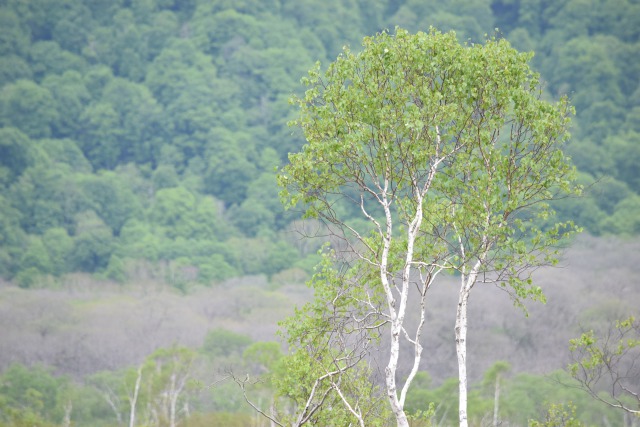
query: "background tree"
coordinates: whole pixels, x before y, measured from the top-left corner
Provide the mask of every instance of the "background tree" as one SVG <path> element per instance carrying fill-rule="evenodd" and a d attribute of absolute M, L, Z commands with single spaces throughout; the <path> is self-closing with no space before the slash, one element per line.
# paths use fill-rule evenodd
<path fill-rule="evenodd" d="M 567 369 L 570 374 L 578 382 L 578 386 L 594 398 L 608 405 L 636 415 L 640 415 L 640 322 L 633 317 L 629 318 L 616 322 L 615 327 L 611 327 L 602 334 L 596 335 L 593 330 L 584 333 L 578 338 L 570 340 L 570 347 L 572 362 Z"/>
<path fill-rule="evenodd" d="M 568 404 L 566 409 L 563 405 L 555 404 L 551 404 L 544 420 L 540 421 L 531 420 L 529 424 L 530 427 L 583 427 L 583 425 L 576 417 L 576 410 L 575 406 Z"/>
<path fill-rule="evenodd" d="M 29 137 L 16 128 L 10 127 L 2 127 L 0 131 L 0 183 L 7 187 L 13 183 L 22 173 L 25 169 L 33 163 L 33 153 L 30 147 L 31 143 Z"/>
<path fill-rule="evenodd" d="M 50 91 L 54 99 L 58 115 L 57 120 L 52 124 L 54 136 L 58 138 L 71 137 L 75 137 L 79 131 L 78 126 L 79 117 L 90 99 L 90 95 L 83 82 L 82 76 L 79 72 L 70 70 L 60 76 L 56 75 L 49 75 L 43 80 L 42 85 Z"/>
<path fill-rule="evenodd" d="M 455 330 L 460 382 L 460 426 L 467 426 L 466 346 L 468 297 L 476 283 L 495 283 L 505 288 L 519 305 L 524 298 L 543 299 L 540 288 L 532 285 L 529 273 L 536 267 L 554 262 L 555 247 L 566 223 L 541 230 L 538 223 L 553 214 L 546 202 L 572 191 L 573 170 L 561 150 L 571 109 L 565 99 L 555 105 L 542 101 L 538 78 L 527 65 L 531 55 L 517 53 L 506 41 L 491 39 L 483 45 L 461 46 L 453 33 L 442 34 L 434 30 L 414 35 L 398 28 L 394 36 L 383 33 L 364 40 L 362 53 L 354 54 L 347 49 L 322 75 L 317 68 L 309 73 L 307 94 L 297 102 L 301 111 L 296 124 L 301 127 L 308 142 L 300 153 L 292 154 L 278 179 L 289 207 L 302 203 L 307 215 L 327 221 L 344 243 L 338 262 L 347 264 L 354 273 L 332 278 L 336 290 L 319 295 L 327 306 L 326 316 L 332 317 L 336 306 L 355 322 L 346 328 L 356 334 L 388 327 L 389 357 L 384 373 L 387 398 L 399 426 L 408 426 L 404 405 L 408 389 L 419 368 L 423 349 L 420 341 L 425 320 L 426 293 L 440 273 L 451 270 L 461 275 Z M 413 364 L 403 384 L 398 385 L 398 361 L 403 339 L 413 347 Z M 409 300 L 417 301 L 418 322 L 410 326 L 407 314 Z M 357 212 L 369 223 L 360 227 L 344 211 Z M 362 294 L 355 293 L 345 283 L 365 289 Z M 344 326 L 339 323 L 324 332 L 330 334 Z"/>
<path fill-rule="evenodd" d="M 502 361 L 498 361 L 485 373 L 483 382 L 488 386 L 493 388 L 494 394 L 493 417 L 493 427 L 499 427 L 499 410 L 501 386 L 504 374 L 508 372 L 511 368 L 509 363 Z"/>
<path fill-rule="evenodd" d="M 187 393 L 196 353 L 192 350 L 184 347 L 173 346 L 165 349 L 159 349 L 147 358 L 147 373 L 150 377 L 145 380 L 152 394 L 150 398 L 151 406 L 149 417 L 156 426 L 166 422 L 169 427 L 176 427 L 181 413 L 183 418 L 189 416 L 189 405 Z"/>
<path fill-rule="evenodd" d="M 52 126 L 58 118 L 58 114 L 54 98 L 49 90 L 29 80 L 19 80 L 3 88 L 3 96 L 0 105 L 0 123 L 3 126 L 14 126 L 32 138 L 41 138 L 50 136 Z"/>
<path fill-rule="evenodd" d="M 64 397 L 65 390 L 70 387 L 69 378 L 53 376 L 49 370 L 41 366 L 30 369 L 18 364 L 14 364 L 2 374 L 0 386 L 0 422 L 5 422 L 12 426 L 31 425 L 54 426 L 62 421 L 63 415 L 61 401 Z"/>

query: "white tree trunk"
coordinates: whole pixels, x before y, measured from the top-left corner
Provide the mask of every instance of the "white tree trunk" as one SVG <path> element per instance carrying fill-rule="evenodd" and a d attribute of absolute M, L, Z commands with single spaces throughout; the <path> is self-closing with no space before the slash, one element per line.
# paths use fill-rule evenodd
<path fill-rule="evenodd" d="M 416 237 L 423 219 L 422 200 L 422 194 L 417 194 L 417 207 L 416 212 L 407 230 L 407 251 L 402 276 L 402 282 L 399 288 L 399 301 L 394 296 L 387 274 L 392 232 L 392 219 L 390 205 L 385 196 L 382 197 L 387 227 L 386 232 L 383 236 L 384 244 L 380 266 L 381 280 L 386 294 L 391 322 L 390 335 L 390 355 L 388 364 L 385 370 L 387 392 L 391 407 L 396 419 L 398 427 L 409 427 L 408 419 L 404 410 L 404 403 L 409 386 L 416 374 L 421 357 L 422 348 L 420 342 L 421 329 L 424 322 L 424 312 L 421 316 L 421 322 L 417 328 L 414 343 L 414 365 L 398 397 L 398 391 L 396 377 L 400 347 L 400 338 L 403 331 L 408 298 L 410 277 L 414 254 L 414 245 Z M 425 184 L 424 193 L 428 188 L 428 184 Z M 423 309 L 424 299 L 424 293 L 421 306 Z M 385 184 L 385 195 L 387 187 Z M 435 173 L 435 168 L 431 174 Z"/>
<path fill-rule="evenodd" d="M 403 282 L 401 286 L 399 307 L 396 298 L 392 289 L 392 284 L 389 279 L 388 268 L 389 259 L 393 230 L 393 221 L 390 207 L 391 203 L 387 199 L 388 181 L 385 181 L 384 188 L 380 188 L 381 192 L 380 202 L 385 212 L 386 229 L 384 230 L 378 225 L 378 231 L 380 236 L 384 242 L 380 260 L 380 278 L 386 298 L 389 312 L 390 325 L 390 348 L 389 361 L 385 370 L 385 380 L 388 399 L 393 413 L 397 421 L 397 427 L 409 427 L 408 420 L 404 411 L 402 403 L 398 400 L 398 393 L 396 381 L 396 375 L 399 356 L 399 345 L 404 319 L 404 314 L 406 307 L 406 295 L 408 288 L 406 290 Z M 378 223 L 372 219 L 375 224 Z"/>
<path fill-rule="evenodd" d="M 169 407 L 170 423 L 170 427 L 177 427 L 177 406 L 178 400 L 186 384 L 188 378 L 188 374 L 185 374 L 179 377 L 174 371 L 170 378 L 170 388 L 168 393 L 169 399 Z"/>
<path fill-rule="evenodd" d="M 135 427 L 135 419 L 136 407 L 139 391 L 142 375 L 142 365 L 138 368 L 136 381 L 133 394 L 129 396 L 130 406 L 130 410 L 129 427 Z"/>
<path fill-rule="evenodd" d="M 397 321 L 392 324 L 391 331 L 391 347 L 389 363 L 385 370 L 387 392 L 391 407 L 392 410 L 396 418 L 398 427 L 409 427 L 408 420 L 403 407 L 398 398 L 396 380 L 397 365 L 399 354 L 399 340 L 401 332 L 401 324 Z"/>
<path fill-rule="evenodd" d="M 71 421 L 72 403 L 73 402 L 69 401 L 64 405 L 64 416 L 62 424 L 63 427 L 70 427 L 71 425 Z"/>
<path fill-rule="evenodd" d="M 172 373 L 170 380 L 169 402 L 170 406 L 169 410 L 170 416 L 170 427 L 176 427 L 176 410 L 178 394 L 180 394 L 176 390 L 176 374 Z"/>
<path fill-rule="evenodd" d="M 467 308 L 469 292 L 466 288 L 464 281 L 460 292 L 455 324 L 456 342 L 456 347 L 459 375 L 459 427 L 468 427 L 467 414 L 467 383 L 466 360 L 466 346 L 467 324 Z"/>
<path fill-rule="evenodd" d="M 467 404 L 467 382 L 466 359 L 467 354 L 466 349 L 466 345 L 468 322 L 467 317 L 468 299 L 472 288 L 476 280 L 481 264 L 480 259 L 474 266 L 468 276 L 462 273 L 461 280 L 461 287 L 459 293 L 459 298 L 456 316 L 455 330 L 457 359 L 458 363 L 459 377 L 459 427 L 468 427 Z"/>
<path fill-rule="evenodd" d="M 123 425 L 122 415 L 119 409 L 120 403 L 119 399 L 115 393 L 106 385 L 107 391 L 103 392 L 102 395 L 108 404 L 114 412 L 116 416 L 117 421 L 117 425 Z"/>

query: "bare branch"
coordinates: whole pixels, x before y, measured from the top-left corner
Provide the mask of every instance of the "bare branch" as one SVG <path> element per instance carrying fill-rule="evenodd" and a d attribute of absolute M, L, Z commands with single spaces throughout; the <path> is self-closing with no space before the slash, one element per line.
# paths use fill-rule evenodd
<path fill-rule="evenodd" d="M 243 396 L 246 402 L 257 412 L 267 419 L 281 427 L 285 427 L 285 425 L 280 422 L 266 413 L 256 405 L 249 399 L 247 395 L 245 386 L 250 380 L 248 373 L 245 378 L 246 379 L 241 379 L 235 376 L 233 373 L 229 372 L 228 378 L 232 378 L 240 388 L 242 390 Z"/>

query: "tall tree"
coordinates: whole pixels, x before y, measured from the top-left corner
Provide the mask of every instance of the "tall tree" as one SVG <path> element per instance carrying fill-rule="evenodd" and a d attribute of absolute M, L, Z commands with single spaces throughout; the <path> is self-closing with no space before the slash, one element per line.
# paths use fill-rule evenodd
<path fill-rule="evenodd" d="M 504 40 L 489 39 L 485 44 L 460 45 L 454 33 L 443 34 L 434 30 L 413 35 L 399 28 L 394 35 L 384 33 L 364 39 L 362 52 L 355 54 L 346 49 L 323 75 L 317 67 L 309 72 L 306 95 L 297 100 L 301 113 L 295 124 L 302 128 L 307 141 L 301 152 L 289 156 L 290 163 L 281 170 L 279 180 L 287 206 L 303 205 L 307 216 L 323 219 L 342 241 L 336 252 L 341 270 L 326 275 L 333 291 L 324 286 L 317 296 L 323 302 L 309 313 L 329 320 L 327 329 L 310 330 L 315 334 L 350 335 L 358 339 L 343 339 L 329 350 L 331 366 L 318 374 L 349 369 L 358 360 L 367 360 L 352 343 L 368 349 L 384 328 L 388 336 L 384 374 L 385 392 L 398 426 L 409 426 L 404 406 L 407 393 L 422 361 L 422 336 L 428 290 L 441 272 L 456 272 L 460 279 L 455 331 L 459 371 L 459 425 L 467 426 L 467 381 L 466 364 L 467 308 L 470 292 L 477 283 L 494 283 L 506 289 L 518 304 L 526 298 L 543 299 L 542 290 L 531 283 L 531 269 L 554 262 L 554 247 L 572 224 L 558 224 L 541 229 L 537 225 L 553 213 L 546 202 L 574 190 L 572 167 L 561 150 L 572 109 L 564 98 L 555 105 L 541 100 L 538 76 L 528 68 L 531 55 L 519 53 Z M 413 361 L 408 372 L 398 372 L 403 341 L 412 347 Z M 346 399 L 342 399 L 352 415 L 357 413 Z M 338 381 L 328 393 L 341 391 Z M 300 349 L 314 347 L 305 341 Z M 332 346 L 331 339 L 321 344 Z"/>

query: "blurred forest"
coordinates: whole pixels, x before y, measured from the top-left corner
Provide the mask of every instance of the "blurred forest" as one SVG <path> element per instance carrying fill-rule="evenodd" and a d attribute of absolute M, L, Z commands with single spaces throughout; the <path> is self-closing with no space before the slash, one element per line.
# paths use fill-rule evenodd
<path fill-rule="evenodd" d="M 579 322 L 608 320 L 637 298 L 638 237 L 640 223 L 640 2 L 631 0 L 0 0 L 0 371 L 0 425 L 118 425 L 128 423 L 132 385 L 143 370 L 144 392 L 140 394 L 140 423 L 164 425 L 172 408 L 154 398 L 165 392 L 179 365 L 193 367 L 188 376 L 195 379 L 233 362 L 257 372 L 270 368 L 279 354 L 272 345 L 277 321 L 310 296 L 300 284 L 312 272 L 322 240 L 303 240 L 300 231 L 315 234 L 319 226 L 281 208 L 274 170 L 305 143 L 286 123 L 294 113 L 287 98 L 303 89 L 299 81 L 318 59 L 326 67 L 348 44 L 356 51 L 363 36 L 398 26 L 411 30 L 455 30 L 461 41 L 481 42 L 486 34 L 504 36 L 519 50 L 536 52 L 532 65 L 541 74 L 549 100 L 567 93 L 577 110 L 568 151 L 587 190 L 584 198 L 564 200 L 556 205 L 561 219 L 573 219 L 588 232 L 574 264 L 590 259 L 565 277 L 547 271 L 544 281 L 563 289 L 558 308 L 582 300 L 568 311 L 550 314 L 553 291 L 540 323 L 553 322 L 558 332 L 552 343 L 542 344 L 548 333 L 529 329 L 532 319 L 510 318 L 507 323 L 489 328 L 509 351 L 497 353 L 489 337 L 484 352 L 476 348 L 476 381 L 498 356 L 513 364 L 513 383 L 536 388 L 540 377 L 520 377 L 525 370 L 539 374 L 563 367 L 561 357 Z M 261 425 L 244 409 L 232 383 L 213 387 L 191 384 L 181 392 L 181 425 Z M 428 362 L 433 384 L 424 377 L 425 393 L 445 395 L 452 348 L 437 355 L 444 365 Z M 541 411 L 538 400 L 512 425 L 522 425 Z M 479 395 L 476 408 L 484 408 L 493 398 Z M 586 320 L 577 315 L 581 309 L 597 311 Z M 497 322 L 507 322 L 499 313 L 483 313 Z M 589 308 L 587 295 L 601 305 Z M 429 334 L 449 334 L 450 326 Z M 498 307 L 488 292 L 485 303 Z"/>

